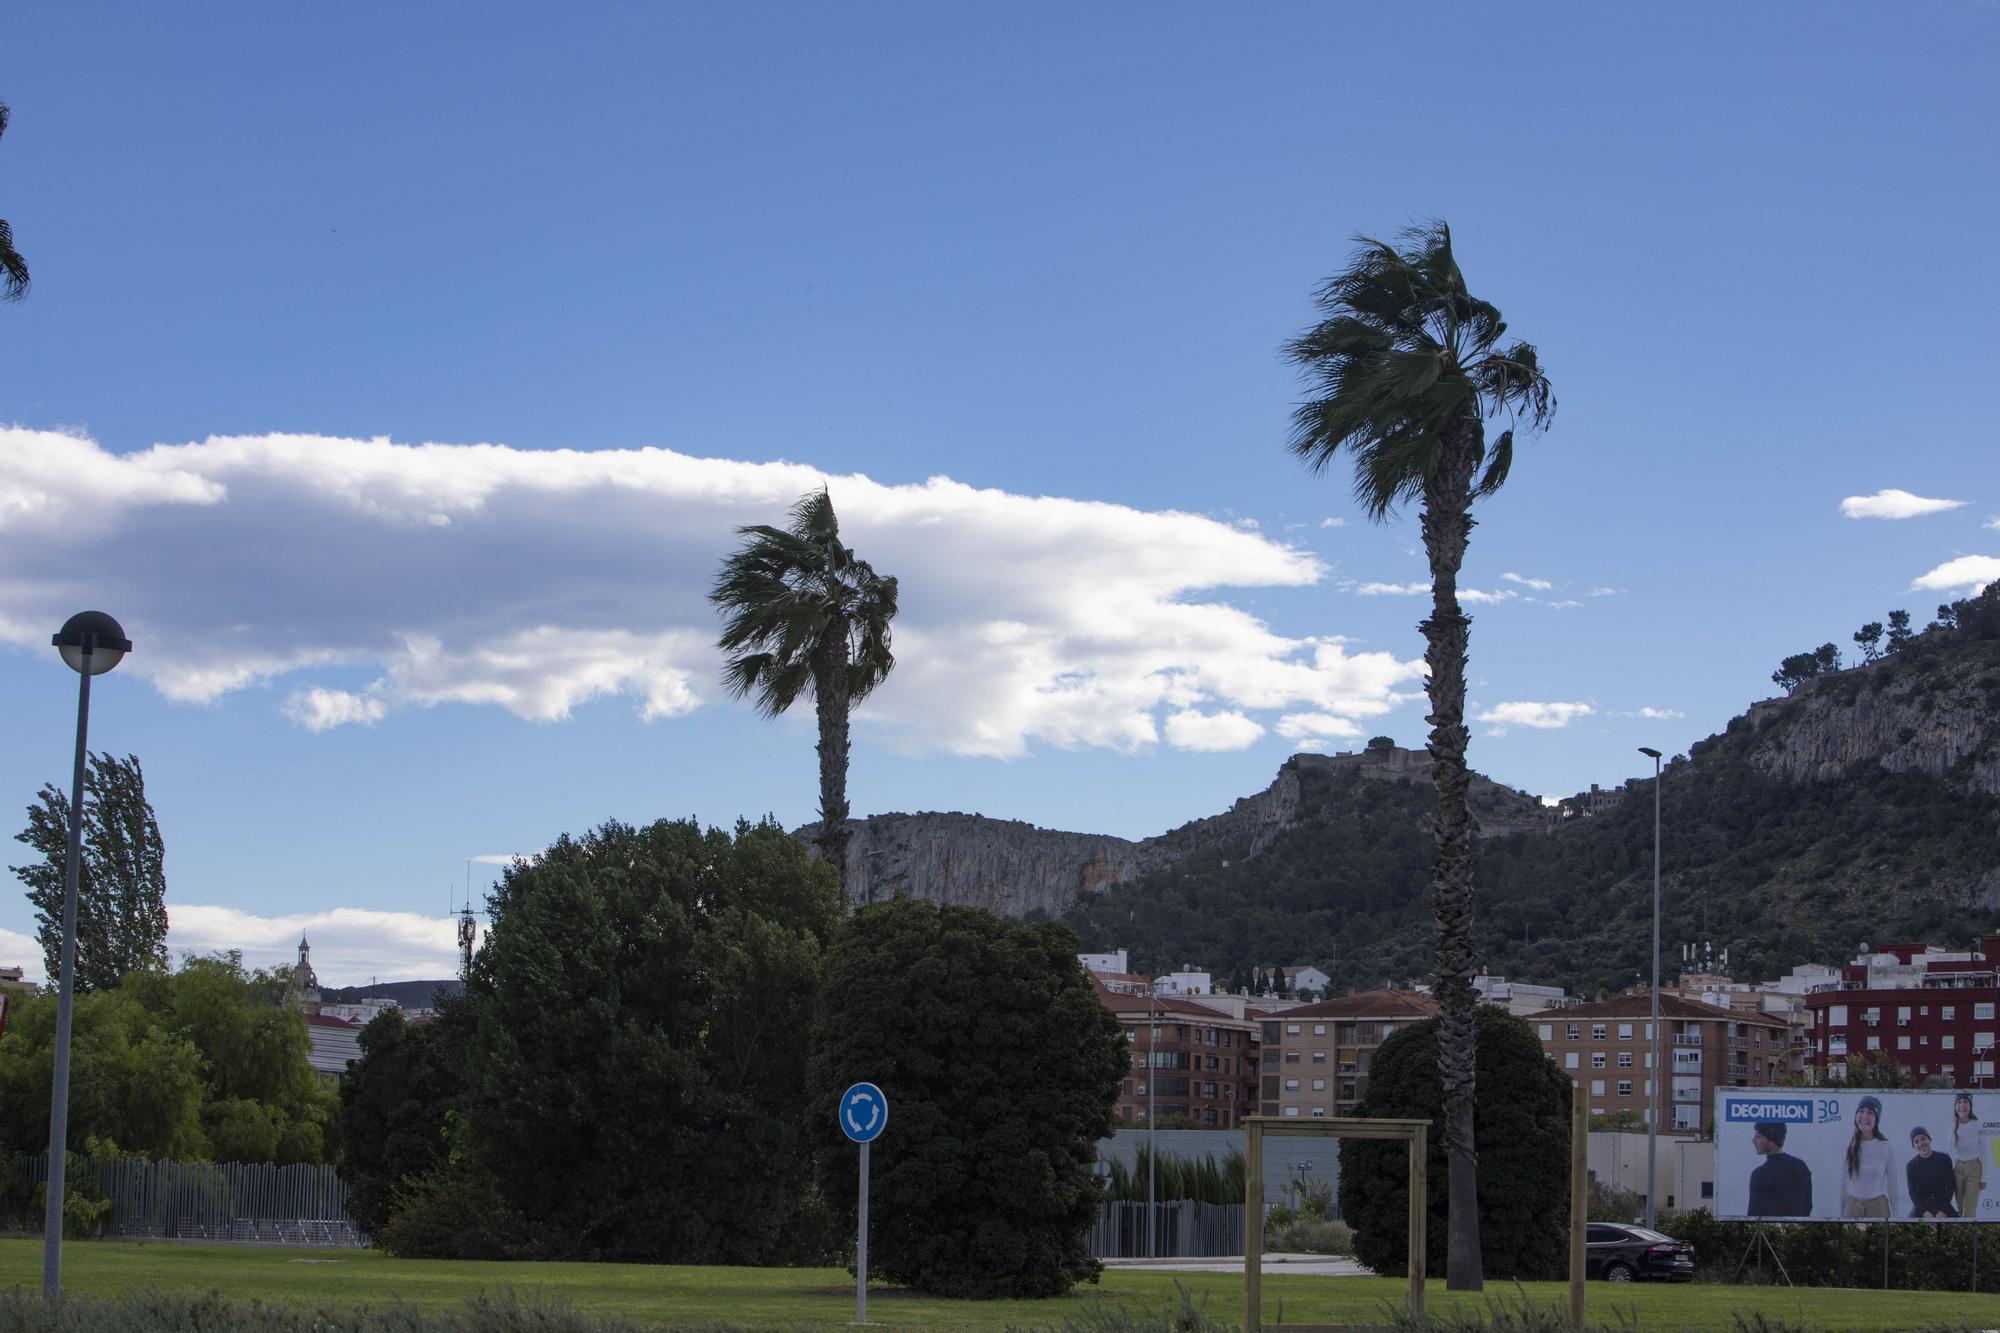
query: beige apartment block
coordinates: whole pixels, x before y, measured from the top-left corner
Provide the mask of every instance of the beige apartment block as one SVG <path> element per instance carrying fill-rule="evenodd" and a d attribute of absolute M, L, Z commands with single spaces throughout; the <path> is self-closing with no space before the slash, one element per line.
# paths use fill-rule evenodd
<path fill-rule="evenodd" d="M 1366 1091 L 1370 1063 L 1379 1045 L 1401 1027 L 1435 1016 L 1438 1007 L 1427 995 L 1407 990 L 1378 990 L 1357 993 L 1264 1016 L 1259 1069 L 1260 1115 L 1303 1118 L 1351 1115 Z"/>
<path fill-rule="evenodd" d="M 1715 1089 L 1721 1087 L 1768 1086 L 1782 1081 L 1791 1044 L 1790 1026 L 1783 1018 L 1755 1011 L 1735 1012 L 1661 991 L 1661 1060 L 1668 1073 L 1661 1089 L 1661 1129 L 1710 1131 Z M 1529 1016 L 1542 1046 L 1572 1078 L 1586 1087 L 1593 1115 L 1631 1111 L 1645 1124 L 1651 1092 L 1651 995 L 1641 992 Z"/>

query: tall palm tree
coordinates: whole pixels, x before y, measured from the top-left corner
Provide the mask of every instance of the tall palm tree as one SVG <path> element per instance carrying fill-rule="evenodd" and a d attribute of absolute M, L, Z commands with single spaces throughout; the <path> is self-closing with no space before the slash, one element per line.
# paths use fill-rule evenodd
<path fill-rule="evenodd" d="M 29 270 L 26 261 L 14 247 L 10 224 L 4 219 L 0 219 L 0 300 L 18 301 L 26 294 L 30 284 Z M 0 103 L 0 135 L 4 135 L 10 118 L 10 111 L 5 103 Z"/>
<path fill-rule="evenodd" d="M 800 498 L 785 529 L 755 524 L 738 529 L 745 542 L 725 559 L 709 598 L 726 616 L 718 646 L 727 654 L 724 681 L 735 698 L 754 693 L 757 709 L 771 718 L 783 713 L 810 687 L 817 712 L 821 823 L 816 842 L 822 859 L 836 867 L 845 885 L 848 804 L 849 712 L 893 670 L 889 625 L 897 611 L 897 579 L 879 576 L 839 540 L 837 517 L 825 489 Z"/>
<path fill-rule="evenodd" d="M 1318 473 L 1344 452 L 1353 469 L 1355 494 L 1372 519 L 1381 522 L 1415 501 L 1432 579 L 1433 613 L 1419 626 L 1425 638 L 1432 774 L 1438 798 L 1432 904 L 1437 924 L 1434 995 L 1439 1003 L 1448 1177 L 1447 1278 L 1451 1290 L 1479 1290 L 1481 1271 L 1474 1131 L 1475 1051 L 1471 915 L 1472 859 L 1464 712 L 1469 620 L 1459 607 L 1457 582 L 1471 529 L 1473 501 L 1496 492 L 1509 474 L 1516 423 L 1537 430 L 1550 420 L 1556 403 L 1532 345 L 1500 342 L 1507 328 L 1497 308 L 1470 295 L 1452 251 L 1449 228 L 1441 220 L 1405 230 L 1401 248 L 1362 236 L 1349 266 L 1317 289 L 1320 322 L 1284 347 L 1315 395 L 1295 410 L 1289 447 Z M 1487 445 L 1484 422 L 1499 414 L 1511 425 Z"/>

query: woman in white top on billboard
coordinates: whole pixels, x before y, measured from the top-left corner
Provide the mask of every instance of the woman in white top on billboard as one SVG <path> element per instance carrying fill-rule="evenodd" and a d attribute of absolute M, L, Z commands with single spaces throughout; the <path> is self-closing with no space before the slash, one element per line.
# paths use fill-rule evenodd
<path fill-rule="evenodd" d="M 1983 1190 L 1983 1158 L 1986 1148 L 1984 1130 L 1975 1115 L 1970 1094 L 1961 1093 L 1955 1098 L 1950 1138 L 1950 1149 L 1954 1164 L 1957 1206 L 1960 1218 L 1976 1219 L 1980 1196 Z"/>
<path fill-rule="evenodd" d="M 1902 1216 L 1906 1210 L 1902 1199 L 1901 1172 L 1893 1156 L 1893 1143 L 1880 1132 L 1881 1102 L 1875 1096 L 1864 1096 L 1858 1100 L 1853 1117 L 1854 1130 L 1845 1154 L 1845 1170 L 1842 1175 L 1842 1217 L 1849 1219 L 1884 1220 Z"/>

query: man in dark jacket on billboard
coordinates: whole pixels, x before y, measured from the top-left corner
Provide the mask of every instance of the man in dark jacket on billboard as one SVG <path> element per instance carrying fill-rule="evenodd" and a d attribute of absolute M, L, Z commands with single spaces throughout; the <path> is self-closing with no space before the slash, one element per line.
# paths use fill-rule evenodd
<path fill-rule="evenodd" d="M 1911 1217 L 1933 1220 L 1956 1218 L 1959 1214 L 1954 1197 L 1956 1181 L 1948 1155 L 1934 1152 L 1931 1138 L 1926 1129 L 1919 1127 L 1911 1131 L 1911 1143 L 1917 1154 L 1907 1162 L 1906 1173 L 1912 1204 Z"/>
<path fill-rule="evenodd" d="M 1750 1174 L 1748 1215 L 1764 1217 L 1799 1217 L 1811 1215 L 1813 1210 L 1811 1173 L 1805 1162 L 1784 1152 L 1787 1129 L 1783 1123 L 1759 1122 L 1753 1128 L 1752 1147 L 1765 1160 Z"/>

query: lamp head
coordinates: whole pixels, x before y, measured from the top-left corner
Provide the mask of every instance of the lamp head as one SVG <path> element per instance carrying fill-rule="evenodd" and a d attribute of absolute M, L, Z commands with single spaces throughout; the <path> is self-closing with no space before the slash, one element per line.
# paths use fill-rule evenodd
<path fill-rule="evenodd" d="M 1659 750 L 1643 746 L 1638 748 L 1640 753 L 1658 760 L 1663 756 Z"/>
<path fill-rule="evenodd" d="M 90 675 L 100 675 L 112 670 L 133 647 L 118 622 L 108 614 L 97 611 L 85 611 L 72 616 L 52 638 L 52 645 L 57 647 L 65 663 L 80 673 L 86 670 L 86 661 Z"/>

